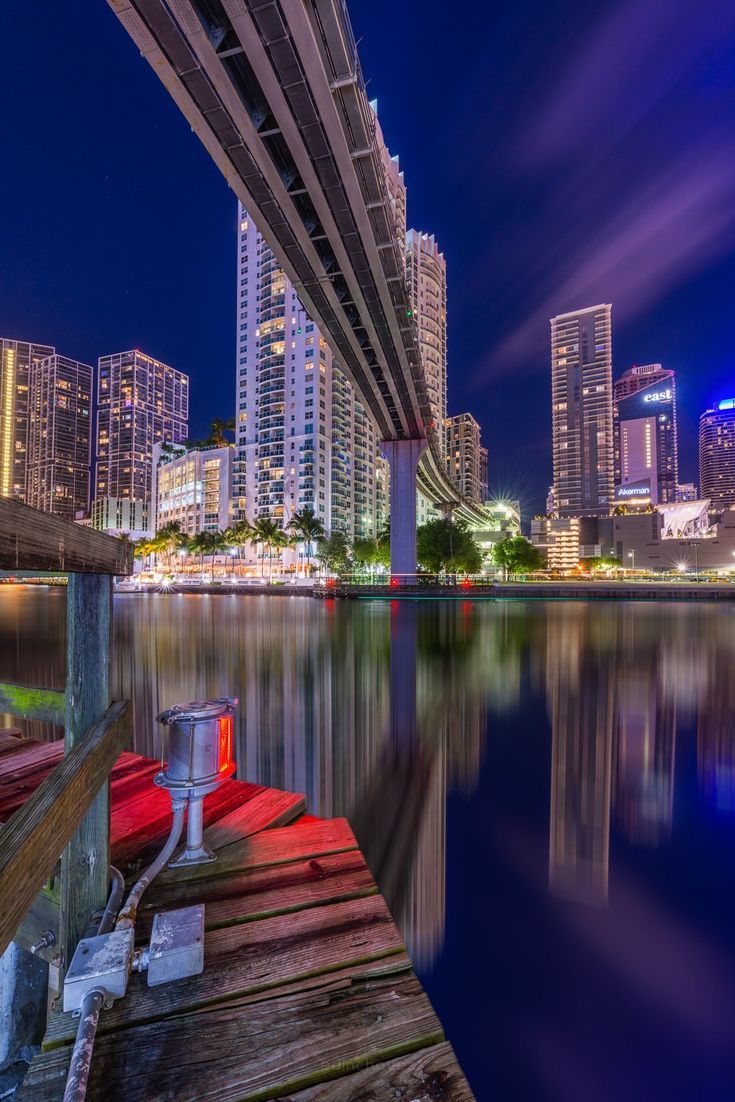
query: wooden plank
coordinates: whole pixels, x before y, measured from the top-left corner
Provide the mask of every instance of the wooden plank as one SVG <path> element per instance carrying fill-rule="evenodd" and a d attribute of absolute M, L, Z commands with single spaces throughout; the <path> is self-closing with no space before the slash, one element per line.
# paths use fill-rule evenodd
<path fill-rule="evenodd" d="M 149 759 L 132 754 L 123 754 L 114 767 L 111 776 L 111 801 L 120 806 L 142 796 L 152 785 L 152 778 L 160 767 L 158 763 L 149 763 Z M 42 769 L 37 769 L 15 781 L 5 782 L 0 781 L 0 822 L 6 821 L 27 799 L 53 769 L 52 764 Z"/>
<path fill-rule="evenodd" d="M 203 974 L 160 987 L 148 988 L 144 976 L 132 976 L 125 999 L 117 1003 L 100 1018 L 99 1031 L 104 1033 L 126 1029 L 141 1022 L 159 1020 L 240 995 L 261 991 L 310 976 L 333 972 L 343 967 L 378 959 L 403 951 L 403 943 L 382 897 L 375 895 L 221 929 L 205 934 L 205 969 Z M 77 1023 L 67 1014 L 51 1016 L 45 1044 L 52 1045 L 73 1039 Z"/>
<path fill-rule="evenodd" d="M 29 687 L 0 681 L 0 711 L 22 718 L 42 721 L 60 726 L 64 724 L 65 710 L 65 693 L 49 689 Z"/>
<path fill-rule="evenodd" d="M 106 778 L 127 737 L 128 730 L 124 718 L 128 703 L 122 702 L 112 706 L 81 742 L 67 755 L 0 832 L 0 898 L 4 902 L 0 914 L 0 953 L 4 952 L 26 911 L 53 870 L 61 850 L 76 829 L 91 801 Z"/>
<path fill-rule="evenodd" d="M 112 1035 L 98 1034 L 87 1096 L 88 1102 L 164 1102 L 246 1102 L 257 1099 L 287 1098 L 299 1090 L 326 1082 L 366 1066 L 440 1043 L 444 1039 L 440 1024 L 417 979 L 409 974 L 298 992 L 248 1005 L 246 1011 L 235 1001 L 221 1004 L 204 1013 L 185 1013 L 166 1021 L 147 1024 Z M 26 1102 L 49 1102 L 61 1098 L 71 1049 L 67 1046 L 37 1057 L 31 1065 L 20 1098 Z M 359 1097 L 344 1093 L 342 1100 Z"/>
<path fill-rule="evenodd" d="M 147 939 L 155 912 L 201 902 L 205 904 L 206 929 L 210 930 L 347 899 L 355 898 L 376 893 L 377 887 L 361 853 L 354 850 L 345 853 L 221 877 L 160 886 L 156 880 L 144 898 L 143 906 L 139 909 L 136 935 Z"/>
<path fill-rule="evenodd" d="M 49 743 L 39 743 L 34 740 L 22 740 L 21 748 L 12 753 L 4 755 L 0 760 L 0 783 L 4 783 L 18 780 L 50 765 L 56 765 L 63 755 L 64 749 L 63 741 L 59 740 Z"/>
<path fill-rule="evenodd" d="M 0 756 L 10 751 L 14 751 L 18 749 L 18 744 L 23 741 L 21 731 L 16 728 L 2 728 L 0 731 Z"/>
<path fill-rule="evenodd" d="M 131 543 L 114 538 L 92 529 L 32 508 L 9 498 L 0 498 L 0 570 L 53 571 L 121 575 L 130 575 L 133 571 L 133 548 Z"/>
<path fill-rule="evenodd" d="M 170 883 L 176 880 L 194 880 L 214 875 L 221 876 L 231 872 L 282 864 L 307 858 L 318 858 L 329 854 L 358 849 L 356 839 L 346 819 L 341 818 L 329 820 L 316 820 L 306 823 L 302 820 L 296 825 L 264 831 L 242 841 L 229 844 L 219 853 L 216 865 L 199 865 L 188 868 L 167 870 L 161 873 L 157 883 Z"/>
<path fill-rule="evenodd" d="M 71 573 L 68 578 L 67 595 L 67 658 L 65 734 L 65 754 L 69 755 L 84 737 L 88 729 L 102 717 L 109 705 L 109 682 L 112 593 L 112 578 L 102 574 Z M 79 941 L 85 935 L 92 913 L 104 909 L 109 890 L 110 830 L 109 785 L 106 775 L 62 855 L 59 946 L 61 962 L 61 979 Z"/>
<path fill-rule="evenodd" d="M 151 783 L 140 798 L 113 808 L 111 820 L 111 843 L 113 864 L 125 871 L 133 864 L 139 865 L 155 857 L 168 835 L 172 819 L 171 801 L 169 794 Z M 204 824 L 208 826 L 264 790 L 260 786 L 233 780 L 229 780 L 204 798 Z"/>
<path fill-rule="evenodd" d="M 450 1044 L 445 1042 L 384 1062 L 380 1062 L 357 1072 L 289 1094 L 289 1102 L 373 1102 L 402 1099 L 412 1102 L 474 1102 L 474 1096 Z"/>
<path fill-rule="evenodd" d="M 205 832 L 205 841 L 213 850 L 217 851 L 230 844 L 261 831 L 287 825 L 303 813 L 306 806 L 306 796 L 275 789 L 266 788 L 244 805 L 220 819 Z"/>

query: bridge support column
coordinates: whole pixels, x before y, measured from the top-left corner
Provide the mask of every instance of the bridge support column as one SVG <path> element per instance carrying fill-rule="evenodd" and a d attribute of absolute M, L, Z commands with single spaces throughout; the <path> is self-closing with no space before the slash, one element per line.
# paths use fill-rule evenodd
<path fill-rule="evenodd" d="M 418 463 L 427 446 L 427 439 L 411 439 L 407 440 L 383 441 L 380 446 L 383 455 L 389 463 L 390 471 L 390 543 L 392 580 L 409 584 L 415 580 L 417 562 L 416 557 L 416 475 Z"/>

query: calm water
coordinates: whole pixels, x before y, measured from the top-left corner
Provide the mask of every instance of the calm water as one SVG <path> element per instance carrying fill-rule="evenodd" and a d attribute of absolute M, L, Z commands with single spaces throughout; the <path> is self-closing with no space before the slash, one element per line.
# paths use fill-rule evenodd
<path fill-rule="evenodd" d="M 735 1097 L 735 610 L 710 604 L 531 602 L 319 602 L 298 598 L 125 595 L 115 599 L 114 694 L 133 700 L 135 749 L 156 756 L 161 750 L 154 714 L 166 705 L 203 696 L 233 694 L 241 699 L 236 738 L 240 777 L 306 793 L 312 814 L 349 816 L 479 1100 L 731 1099 Z M 64 593 L 4 588 L 0 592 L 0 677 L 61 688 L 63 681 Z"/>

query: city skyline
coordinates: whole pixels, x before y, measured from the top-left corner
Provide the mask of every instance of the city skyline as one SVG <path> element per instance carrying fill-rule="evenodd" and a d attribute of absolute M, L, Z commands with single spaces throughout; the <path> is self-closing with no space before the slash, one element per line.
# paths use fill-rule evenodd
<path fill-rule="evenodd" d="M 671 279 L 657 297 L 640 292 L 640 306 L 630 306 L 641 279 L 633 256 L 622 275 L 619 264 L 606 283 L 587 287 L 580 243 L 596 203 L 608 219 L 595 238 L 596 248 L 610 226 L 610 183 L 604 183 L 594 160 L 570 260 L 579 264 L 579 287 L 569 282 L 569 262 L 551 311 L 544 310 L 548 280 L 538 262 L 529 266 L 530 238 L 549 256 L 566 218 L 556 226 L 539 194 L 548 168 L 539 155 L 554 140 L 577 141 L 577 131 L 562 114 L 561 78 L 534 45 L 520 41 L 509 16 L 501 16 L 499 29 L 519 50 L 511 67 L 489 35 L 479 51 L 501 63 L 494 80 L 516 104 L 509 118 L 478 118 L 482 140 L 503 166 L 513 162 L 518 197 L 508 197 L 493 167 L 453 134 L 446 115 L 417 111 L 417 101 L 436 95 L 428 73 L 396 53 L 400 36 L 384 38 L 384 13 L 358 1 L 352 10 L 366 72 L 381 102 L 386 136 L 408 169 L 412 222 L 436 233 L 451 272 L 449 409 L 471 409 L 482 425 L 491 452 L 502 460 L 490 475 L 494 488 L 528 500 L 531 513 L 541 507 L 547 478 L 541 459 L 550 449 L 544 329 L 550 314 L 602 299 L 616 304 L 615 370 L 635 362 L 663 361 L 680 379 L 681 479 L 696 479 L 696 429 L 700 411 L 728 396 L 730 335 L 708 319 L 727 314 L 727 280 L 735 270 L 728 224 L 719 224 L 719 252 L 714 258 L 710 225 L 702 261 L 688 233 Z M 75 79 L 47 96 L 50 110 L 64 116 L 48 154 L 69 167 L 58 197 L 67 214 L 50 228 L 35 214 L 44 202 L 41 179 L 9 176 L 3 182 L 3 200 L 19 213 L 8 228 L 6 269 L 15 276 L 6 296 L 2 331 L 19 339 L 43 340 L 84 362 L 93 362 L 105 347 L 141 347 L 192 375 L 192 386 L 210 378 L 219 385 L 205 389 L 192 428 L 196 435 L 221 409 L 217 391 L 226 392 L 232 363 L 231 318 L 234 307 L 229 264 L 233 242 L 231 197 L 203 152 L 190 142 L 189 129 L 125 46 L 113 16 L 101 4 L 84 21 L 72 11 L 47 36 L 75 58 L 87 33 L 98 35 L 107 65 L 73 66 Z M 715 151 L 728 152 L 719 112 L 721 92 L 701 75 L 703 43 L 671 30 L 671 64 L 655 65 L 654 5 L 645 4 L 637 17 L 616 5 L 621 24 L 637 18 L 644 32 L 636 57 L 638 92 L 672 131 L 662 152 L 662 127 L 644 160 L 630 129 L 616 132 L 629 182 L 614 178 L 621 209 L 640 225 L 658 192 L 647 200 L 641 186 L 689 124 L 686 116 L 673 127 L 674 108 L 686 94 L 701 107 L 697 126 L 711 170 Z M 605 53 L 594 37 L 614 18 L 595 5 L 560 15 L 535 11 L 554 41 L 573 31 L 575 41 Z M 127 97 L 115 99 L 115 126 L 99 126 L 99 143 L 93 149 L 77 142 L 72 163 L 65 150 L 82 102 L 95 114 L 120 85 Z M 541 128 L 538 110 L 520 84 L 538 61 L 542 86 L 555 93 L 556 127 Z M 459 39 L 440 30 L 437 7 L 422 8 L 422 42 L 441 42 L 450 63 L 458 63 Z M 21 161 L 35 122 L 19 96 L 7 142 Z M 503 337 L 528 322 L 536 336 L 519 363 L 508 355 Z M 521 164 L 510 121 L 529 124 L 537 167 Z M 725 49 L 734 29 L 719 4 L 703 36 Z M 683 196 L 699 170 L 676 156 L 676 184 Z M 52 260 L 73 254 L 80 259 L 78 279 L 64 281 L 65 263 Z M 54 76 L 52 52 L 39 67 L 40 94 Z M 417 24 L 412 4 L 397 14 L 398 28 Z M 696 64 L 678 89 L 672 77 L 683 72 L 688 50 Z M 609 63 L 606 87 L 617 89 L 623 76 Z M 493 95 L 468 74 L 459 87 Z M 149 166 L 129 187 L 131 161 Z M 523 420 L 510 426 L 505 407 L 523 409 Z M 21 31 L 32 13 L 15 12 L 11 18 Z M 626 117 L 630 120 L 632 93 L 623 88 Z M 585 126 L 603 110 L 595 98 Z M 722 188 L 723 170 L 712 173 L 712 187 Z M 560 203 L 559 187 L 548 190 L 549 202 Z M 42 246 L 52 263 L 39 269 Z M 527 229 L 519 222 L 519 206 L 530 220 Z M 486 249 L 501 250 L 488 266 Z M 153 179 L 166 179 L 167 187 L 156 190 Z M 404 81 L 407 63 L 414 79 Z M 518 281 L 525 264 L 528 281 Z"/>

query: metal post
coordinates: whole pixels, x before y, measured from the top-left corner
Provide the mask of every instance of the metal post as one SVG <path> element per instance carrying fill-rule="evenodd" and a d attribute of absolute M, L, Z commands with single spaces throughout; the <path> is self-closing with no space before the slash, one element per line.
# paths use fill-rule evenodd
<path fill-rule="evenodd" d="M 82 738 L 91 725 L 103 715 L 109 705 L 110 638 L 112 594 L 112 579 L 109 575 L 71 573 L 68 578 L 67 597 L 67 658 L 65 752 L 69 752 Z M 60 916 L 60 959 L 61 980 L 80 938 L 84 936 L 93 913 L 104 909 L 108 894 L 109 838 L 109 783 L 102 787 L 62 857 Z"/>

